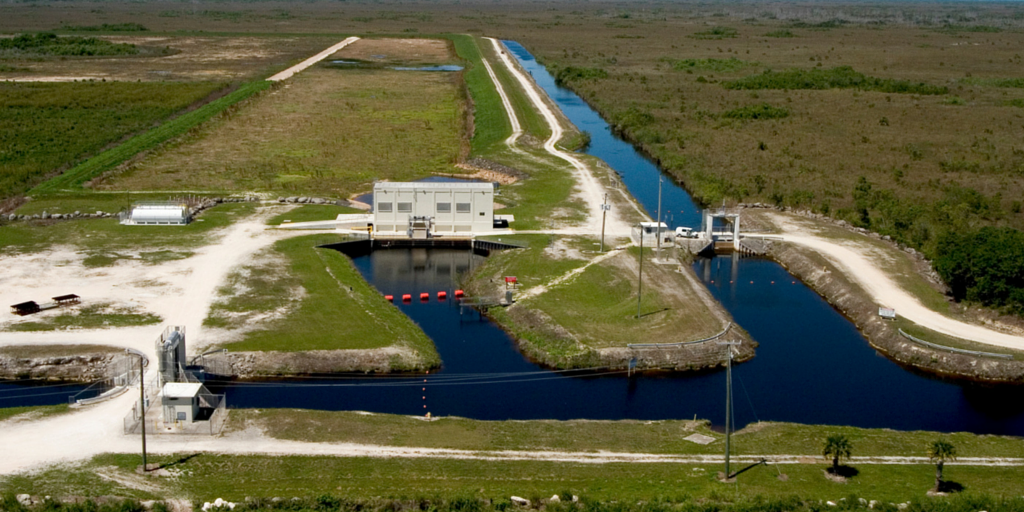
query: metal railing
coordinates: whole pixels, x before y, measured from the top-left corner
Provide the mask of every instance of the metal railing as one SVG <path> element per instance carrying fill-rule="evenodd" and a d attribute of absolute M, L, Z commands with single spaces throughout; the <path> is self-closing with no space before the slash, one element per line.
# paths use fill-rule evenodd
<path fill-rule="evenodd" d="M 643 343 L 627 344 L 627 347 L 632 348 L 659 348 L 674 347 L 704 343 L 710 341 L 720 338 L 730 330 L 732 322 L 729 322 L 721 332 L 713 336 L 698 340 L 682 342 L 668 343 Z"/>
<path fill-rule="evenodd" d="M 1010 354 L 1003 354 L 968 350 L 945 346 L 925 341 L 915 337 L 907 333 L 901 329 L 897 330 L 903 337 L 920 344 L 934 349 L 983 357 L 997 358 L 1009 360 L 1013 360 L 1014 356 Z"/>

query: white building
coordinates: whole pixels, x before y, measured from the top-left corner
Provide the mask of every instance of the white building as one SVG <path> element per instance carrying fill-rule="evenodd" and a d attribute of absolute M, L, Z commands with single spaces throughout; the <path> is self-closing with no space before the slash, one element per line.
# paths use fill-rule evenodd
<path fill-rule="evenodd" d="M 494 198 L 495 188 L 493 183 L 458 182 L 454 183 L 428 182 L 380 182 L 375 184 L 373 195 L 373 232 L 382 235 L 406 235 L 413 238 L 426 238 L 430 236 L 470 236 L 475 233 L 490 232 L 494 230 Z"/>
<path fill-rule="evenodd" d="M 633 226 L 631 234 L 632 242 L 640 244 L 642 235 L 643 247 L 654 247 L 658 245 L 658 237 L 660 232 L 661 242 L 662 246 L 670 245 L 674 244 L 675 233 L 669 229 L 664 222 L 660 223 L 660 230 L 659 229 L 659 223 L 655 222 L 643 222 Z"/>
<path fill-rule="evenodd" d="M 127 225 L 187 225 L 191 220 L 191 213 L 188 206 L 182 204 L 160 203 L 136 204 L 130 212 L 121 212 L 120 217 L 120 223 Z"/>
<path fill-rule="evenodd" d="M 164 411 L 163 415 L 165 423 L 181 422 L 186 423 L 193 423 L 199 414 L 200 406 L 200 395 L 204 390 L 203 385 L 199 383 L 175 382 L 165 383 L 162 392 L 162 404 Z"/>

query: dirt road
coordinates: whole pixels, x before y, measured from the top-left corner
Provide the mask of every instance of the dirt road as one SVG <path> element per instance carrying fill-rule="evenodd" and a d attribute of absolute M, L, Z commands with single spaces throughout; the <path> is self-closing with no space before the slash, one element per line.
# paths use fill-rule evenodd
<path fill-rule="evenodd" d="M 349 37 L 342 41 L 307 59 L 300 63 L 270 77 L 266 80 L 271 81 L 281 81 L 287 79 L 326 58 L 361 38 L 355 37 Z"/>
<path fill-rule="evenodd" d="M 529 77 L 513 62 L 506 49 L 495 38 L 489 38 L 502 62 L 519 83 L 536 110 L 540 112 L 551 130 L 551 134 L 543 146 L 546 152 L 569 163 L 574 170 L 580 197 L 587 203 L 588 214 L 587 223 L 583 226 L 557 231 L 562 234 L 597 234 L 601 232 L 602 207 L 604 196 L 611 192 L 600 184 L 587 164 L 574 154 L 564 151 L 557 147 L 557 143 L 562 139 L 565 131 L 552 109 L 544 99 L 543 93 Z M 608 214 L 605 230 L 608 234 L 618 236 L 628 236 L 632 227 L 613 209 Z M 508 98 L 499 90 L 505 102 Z M 515 117 L 513 112 L 510 117 Z"/>
<path fill-rule="evenodd" d="M 928 308 L 912 295 L 897 284 L 881 267 L 885 262 L 871 256 L 869 246 L 852 240 L 833 240 L 820 237 L 787 216 L 775 213 L 765 213 L 782 231 L 781 239 L 813 250 L 837 265 L 845 274 L 859 284 L 880 306 L 894 308 L 898 315 L 937 332 L 983 344 L 1020 350 L 1024 350 L 1024 337 L 999 332 L 985 327 L 956 320 Z"/>

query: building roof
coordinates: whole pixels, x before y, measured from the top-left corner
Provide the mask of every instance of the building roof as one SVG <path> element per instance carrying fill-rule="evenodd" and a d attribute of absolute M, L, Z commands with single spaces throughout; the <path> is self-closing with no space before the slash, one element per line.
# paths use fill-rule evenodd
<path fill-rule="evenodd" d="M 171 382 L 164 385 L 163 392 L 163 396 L 169 398 L 191 398 L 197 396 L 202 388 L 202 384 L 198 383 Z"/>
<path fill-rule="evenodd" d="M 655 222 L 641 222 L 639 223 L 642 227 L 649 228 L 657 228 L 659 223 Z M 667 229 L 667 227 L 666 223 L 662 222 L 661 224 L 660 222 L 662 229 Z"/>
<path fill-rule="evenodd" d="M 178 205 L 137 205 L 132 209 L 131 217 L 133 221 L 180 221 L 186 218 L 188 214 L 187 207 Z"/>
<path fill-rule="evenodd" d="M 374 190 L 383 189 L 397 189 L 416 190 L 420 189 L 435 190 L 465 189 L 470 190 L 494 190 L 494 183 L 488 182 L 379 182 L 374 184 Z"/>

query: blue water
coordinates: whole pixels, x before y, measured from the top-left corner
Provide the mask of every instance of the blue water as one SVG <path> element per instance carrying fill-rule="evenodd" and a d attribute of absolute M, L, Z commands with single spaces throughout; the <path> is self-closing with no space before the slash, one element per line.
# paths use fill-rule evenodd
<path fill-rule="evenodd" d="M 693 268 L 711 292 L 760 345 L 754 360 L 735 366 L 735 409 L 738 426 L 758 420 L 1000 434 L 1024 435 L 1024 387 L 989 387 L 941 380 L 911 372 L 878 355 L 850 322 L 776 263 L 762 258 L 728 258 L 698 259 Z M 227 387 L 229 405 L 236 407 L 294 407 L 467 417 L 488 420 L 523 419 L 683 419 L 697 416 L 721 425 L 724 417 L 724 374 L 720 371 L 641 375 L 559 373 L 547 371 L 523 358 L 508 335 L 470 309 L 461 312 L 454 302 L 434 299 L 397 305 L 433 339 L 443 361 L 443 370 L 424 376 L 346 376 L 297 382 L 235 383 Z M 460 275 L 479 263 L 481 257 L 450 249 L 383 249 L 352 259 L 363 276 L 385 295 L 453 292 Z M 652 213 L 656 207 L 659 170 L 626 143 L 613 137 L 600 117 L 571 92 L 557 88 L 550 76 L 520 45 L 506 41 L 512 52 L 576 125 L 592 133 L 591 154 L 603 158 L 619 172 L 630 191 Z M 699 213 L 686 192 L 666 179 L 663 197 L 664 211 L 676 212 L 674 224 L 699 225 Z"/>
<path fill-rule="evenodd" d="M 29 406 L 52 405 L 68 403 L 69 397 L 86 398 L 98 395 L 104 389 L 98 386 L 83 393 L 88 386 L 84 384 L 55 383 L 43 381 L 0 381 L 0 408 Z"/>
<path fill-rule="evenodd" d="M 393 70 L 406 71 L 416 71 L 439 72 L 450 72 L 461 71 L 464 67 L 457 65 L 436 65 L 434 66 L 406 67 L 394 67 Z"/>

